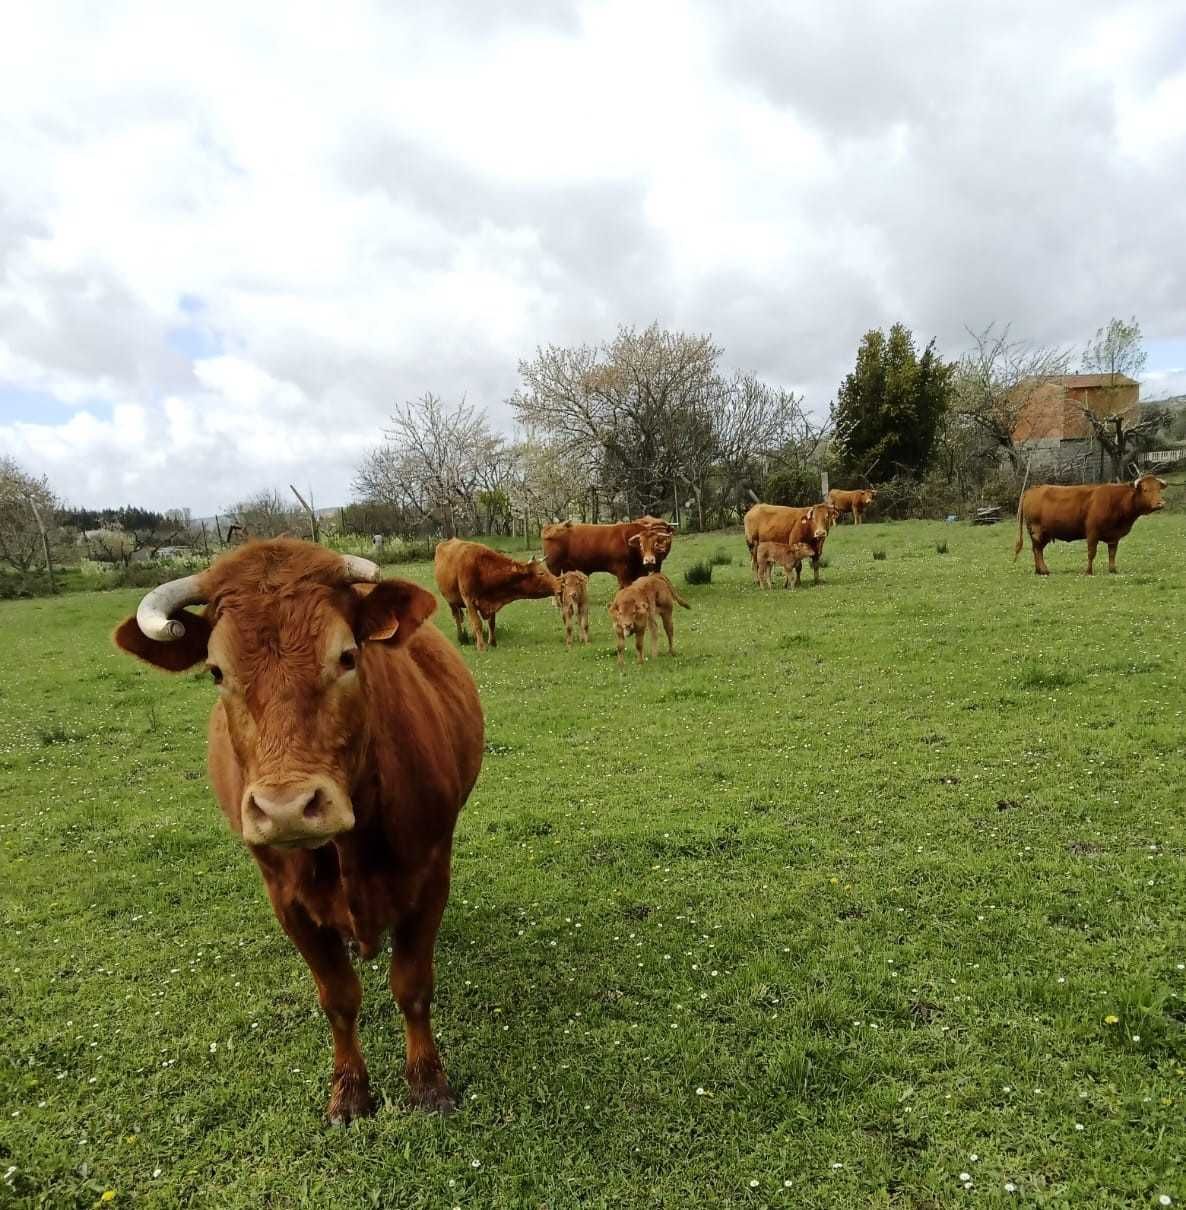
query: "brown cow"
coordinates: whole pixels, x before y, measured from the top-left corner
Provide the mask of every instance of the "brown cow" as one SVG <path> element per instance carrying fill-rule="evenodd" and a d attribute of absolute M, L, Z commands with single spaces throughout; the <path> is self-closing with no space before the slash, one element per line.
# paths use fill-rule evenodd
<path fill-rule="evenodd" d="M 621 588 L 646 574 L 661 571 L 662 565 L 671 548 L 674 527 L 660 518 L 647 515 L 636 520 L 615 524 L 579 524 L 570 522 L 545 526 L 540 533 L 547 567 L 555 574 L 575 569 L 586 573 L 605 572 L 615 576 Z"/>
<path fill-rule="evenodd" d="M 876 496 L 876 491 L 871 489 L 849 490 L 831 489 L 826 496 L 826 503 L 836 508 L 838 516 L 851 513 L 855 525 L 861 524 L 865 508 L 872 503 Z"/>
<path fill-rule="evenodd" d="M 1108 549 L 1108 571 L 1116 573 L 1116 556 L 1119 540 L 1128 535 L 1138 517 L 1163 509 L 1161 494 L 1165 481 L 1153 475 L 1142 475 L 1129 484 L 1071 485 L 1040 485 L 1029 488 L 1018 503 L 1018 534 L 1013 557 L 1015 561 L 1023 546 L 1023 523 L 1030 535 L 1036 575 L 1050 575 L 1043 553 L 1046 544 L 1052 540 L 1071 541 L 1086 539 L 1088 558 L 1085 574 L 1092 575 L 1098 542 L 1105 542 Z"/>
<path fill-rule="evenodd" d="M 617 659 L 619 666 L 623 666 L 623 654 L 626 634 L 634 633 L 639 664 L 644 663 L 644 637 L 649 627 L 652 641 L 652 658 L 656 658 L 658 649 L 658 618 L 662 619 L 668 642 L 670 655 L 674 655 L 673 632 L 673 605 L 677 603 L 688 610 L 692 607 L 679 596 L 668 577 L 660 572 L 640 579 L 620 590 L 607 608 L 612 618 L 617 639 Z"/>
<path fill-rule="evenodd" d="M 308 964 L 332 1031 L 334 1056 L 328 1115 L 337 1124 L 368 1114 L 375 1108 L 356 1029 L 362 989 L 346 948 L 352 941 L 366 959 L 377 954 L 383 930 L 392 929 L 390 987 L 406 1020 L 406 1078 L 414 1105 L 445 1111 L 455 1107 L 430 1026 L 435 938 L 448 895 L 454 822 L 477 777 L 483 753 L 483 717 L 474 681 L 458 654 L 435 626 L 424 624 L 437 606 L 433 594 L 403 579 L 380 581 L 376 565 L 302 542 L 281 539 L 250 542 L 218 559 L 207 571 L 155 588 L 114 634 L 117 646 L 160 668 L 178 672 L 204 661 L 218 689 L 208 732 L 208 772 L 222 812 L 255 858 L 277 918 Z M 182 610 L 182 606 L 205 602 L 204 614 Z"/>
<path fill-rule="evenodd" d="M 496 646 L 495 615 L 506 604 L 519 599 L 538 599 L 556 595 L 558 585 L 556 578 L 535 556 L 525 563 L 478 543 L 455 538 L 439 542 L 435 549 L 434 570 L 437 587 L 452 611 L 460 644 L 466 642 L 463 609 L 468 613 L 478 651 L 485 651 L 487 644 L 483 621 L 489 625 L 489 646 Z"/>
<path fill-rule="evenodd" d="M 757 547 L 761 542 L 772 541 L 789 545 L 798 542 L 807 542 L 812 548 L 812 564 L 814 583 L 820 583 L 819 564 L 828 532 L 838 516 L 835 507 L 825 503 L 802 507 L 772 505 L 759 503 L 750 508 L 745 515 L 744 524 L 745 540 L 751 556 L 751 565 L 756 584 L 758 582 Z"/>
<path fill-rule="evenodd" d="M 759 586 L 773 589 L 772 570 L 775 564 L 783 567 L 785 574 L 784 588 L 791 587 L 793 574 L 793 587 L 799 588 L 801 573 L 801 566 L 803 559 L 813 557 L 813 548 L 808 543 L 798 543 L 791 545 L 773 542 L 762 542 L 757 546 L 756 555 Z"/>
<path fill-rule="evenodd" d="M 588 576 L 578 571 L 567 571 L 557 577 L 558 587 L 556 594 L 556 603 L 561 612 L 565 631 L 565 647 L 572 648 L 572 633 L 574 622 L 578 624 L 580 640 L 585 644 L 589 644 L 588 619 Z"/>

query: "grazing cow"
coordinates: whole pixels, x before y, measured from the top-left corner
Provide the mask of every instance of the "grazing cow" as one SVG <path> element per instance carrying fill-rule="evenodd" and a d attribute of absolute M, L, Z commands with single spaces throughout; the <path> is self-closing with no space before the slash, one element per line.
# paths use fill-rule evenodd
<path fill-rule="evenodd" d="M 813 577 L 816 584 L 820 583 L 819 564 L 828 532 L 839 515 L 834 506 L 825 503 L 802 507 L 782 506 L 759 503 L 750 508 L 744 518 L 745 540 L 751 556 L 751 565 L 756 584 L 758 579 L 757 547 L 761 542 L 770 541 L 790 545 L 800 541 L 811 545 Z"/>
<path fill-rule="evenodd" d="M 649 627 L 652 641 L 652 658 L 656 658 L 658 649 L 658 618 L 662 619 L 669 646 L 669 654 L 674 655 L 673 632 L 673 605 L 677 603 L 688 610 L 692 607 L 679 596 L 667 576 L 660 572 L 640 579 L 620 590 L 607 608 L 612 618 L 617 639 L 617 659 L 619 666 L 623 666 L 623 654 L 626 634 L 634 633 L 639 664 L 644 662 L 644 637 Z"/>
<path fill-rule="evenodd" d="M 831 489 L 826 496 L 826 503 L 836 508 L 838 516 L 851 513 L 854 524 L 861 524 L 865 508 L 872 503 L 876 495 L 876 491 L 871 489 L 851 490 Z"/>
<path fill-rule="evenodd" d="M 437 605 L 432 594 L 407 580 L 380 580 L 376 565 L 295 540 L 251 541 L 219 558 L 207 571 L 154 588 L 114 633 L 118 647 L 158 667 L 177 673 L 203 661 L 219 690 L 208 728 L 208 770 L 220 808 L 258 865 L 276 917 L 309 966 L 332 1031 L 334 1061 L 327 1116 L 341 1124 L 375 1109 L 356 1028 L 362 992 L 346 946 L 352 942 L 367 960 L 377 955 L 383 930 L 391 929 L 390 987 L 406 1021 L 406 1078 L 414 1105 L 443 1112 L 455 1106 L 430 1025 L 435 938 L 448 895 L 454 822 L 478 775 L 484 746 L 482 711 L 472 677 L 454 648 L 428 619 Z M 205 602 L 203 614 L 182 607 Z"/>
<path fill-rule="evenodd" d="M 793 574 L 793 587 L 799 588 L 802 559 L 813 557 L 813 548 L 808 544 L 803 542 L 790 545 L 774 542 L 763 542 L 758 545 L 756 553 L 758 581 L 760 586 L 773 589 L 772 570 L 775 564 L 783 567 L 785 574 L 784 588 L 791 587 Z"/>
<path fill-rule="evenodd" d="M 1088 557 L 1086 573 L 1091 576 L 1098 543 L 1104 541 L 1108 549 L 1108 571 L 1116 573 L 1116 556 L 1119 540 L 1128 535 L 1138 517 L 1163 509 L 1161 494 L 1165 481 L 1153 475 L 1141 475 L 1130 484 L 1072 485 L 1040 485 L 1029 488 L 1020 499 L 1018 510 L 1018 534 L 1013 557 L 1015 561 L 1023 546 L 1023 524 L 1030 536 L 1036 575 L 1050 575 L 1043 552 L 1048 542 L 1086 539 Z"/>
<path fill-rule="evenodd" d="M 489 625 L 489 646 L 496 646 L 495 616 L 499 609 L 514 600 L 543 598 L 555 595 L 558 589 L 556 577 L 534 556 L 525 563 L 478 543 L 453 538 L 440 542 L 435 549 L 434 572 L 438 589 L 450 607 L 457 629 L 459 643 L 466 643 L 463 610 L 468 613 L 478 651 L 485 651 L 487 644 L 483 621 Z"/>
<path fill-rule="evenodd" d="M 568 571 L 557 576 L 558 586 L 556 594 L 556 602 L 561 612 L 565 631 L 565 647 L 572 648 L 572 633 L 574 622 L 578 624 L 580 640 L 587 645 L 589 641 L 588 624 L 588 599 L 587 594 L 588 576 L 578 571 Z"/>
<path fill-rule="evenodd" d="M 674 527 L 662 519 L 648 515 L 632 521 L 615 524 L 580 524 L 567 522 L 545 526 L 540 533 L 546 562 L 553 574 L 576 569 L 586 573 L 605 572 L 615 576 L 622 588 L 648 573 L 661 571 L 663 561 L 671 549 Z"/>

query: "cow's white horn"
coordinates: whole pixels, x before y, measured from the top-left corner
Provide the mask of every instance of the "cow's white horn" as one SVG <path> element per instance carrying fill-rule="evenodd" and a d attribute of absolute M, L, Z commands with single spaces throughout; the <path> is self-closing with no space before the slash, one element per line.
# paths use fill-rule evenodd
<path fill-rule="evenodd" d="M 186 633 L 183 623 L 168 616 L 185 605 L 202 603 L 206 600 L 200 584 L 200 576 L 194 575 L 170 581 L 155 588 L 144 597 L 137 608 L 136 617 L 138 627 L 145 636 L 156 641 L 166 642 L 178 640 Z"/>
<path fill-rule="evenodd" d="M 379 582 L 382 577 L 381 569 L 370 560 L 354 555 L 346 554 L 341 557 L 351 582 Z"/>

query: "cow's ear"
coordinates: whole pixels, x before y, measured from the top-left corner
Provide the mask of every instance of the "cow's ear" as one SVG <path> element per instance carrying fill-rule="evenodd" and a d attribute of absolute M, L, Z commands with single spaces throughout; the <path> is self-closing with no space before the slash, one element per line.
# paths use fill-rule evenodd
<path fill-rule="evenodd" d="M 373 585 L 355 585 L 354 589 L 359 598 L 353 628 L 356 640 L 360 643 L 371 642 L 384 642 L 396 647 L 407 641 L 436 609 L 436 600 L 432 593 L 409 581 L 392 578 Z"/>
<path fill-rule="evenodd" d="M 158 668 L 171 672 L 183 672 L 206 659 L 211 626 L 204 616 L 183 610 L 172 616 L 183 623 L 185 632 L 179 639 L 164 642 L 148 638 L 141 630 L 134 615 L 124 620 L 113 634 L 113 641 L 118 648 Z"/>
<path fill-rule="evenodd" d="M 628 544 L 637 544 L 641 545 L 641 533 L 635 533 L 627 539 Z"/>

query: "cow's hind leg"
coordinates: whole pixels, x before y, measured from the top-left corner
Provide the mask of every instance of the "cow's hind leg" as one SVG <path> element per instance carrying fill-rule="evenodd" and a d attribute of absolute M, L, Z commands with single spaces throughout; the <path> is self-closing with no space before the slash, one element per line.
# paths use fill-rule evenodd
<path fill-rule="evenodd" d="M 486 620 L 488 624 L 489 632 L 489 643 L 491 647 L 497 647 L 496 632 L 496 613 L 492 612 L 488 616 Z"/>
<path fill-rule="evenodd" d="M 357 1018 L 362 998 L 361 984 L 351 964 L 346 946 L 337 930 L 318 927 L 298 903 L 276 910 L 282 926 L 303 956 L 315 979 L 320 1003 L 330 1024 L 333 1040 L 334 1062 L 327 1116 L 333 1125 L 348 1124 L 352 1119 L 373 1114 L 374 1106 L 369 1089 L 369 1077 L 357 1036 Z"/>
<path fill-rule="evenodd" d="M 1107 543 L 1108 551 L 1108 570 L 1110 574 L 1117 574 L 1116 559 L 1119 543 L 1116 541 Z"/>
<path fill-rule="evenodd" d="M 1087 538 L 1087 553 L 1088 557 L 1085 572 L 1086 575 L 1093 575 L 1093 566 L 1097 551 L 1098 545 L 1098 539 L 1094 538 Z"/>
<path fill-rule="evenodd" d="M 1049 575 L 1050 571 L 1044 559 L 1044 550 L 1047 540 L 1044 536 L 1040 527 L 1035 524 L 1031 524 L 1029 528 L 1036 575 Z"/>
<path fill-rule="evenodd" d="M 467 641 L 464 623 L 464 614 L 462 606 L 450 603 L 450 607 L 456 627 L 457 631 L 459 645 L 465 645 Z"/>
<path fill-rule="evenodd" d="M 483 621 L 476 605 L 471 601 L 465 601 L 466 610 L 474 636 L 475 644 L 478 651 L 483 652 L 486 648 L 485 631 Z"/>
<path fill-rule="evenodd" d="M 449 891 L 448 858 L 438 862 L 430 872 L 417 904 L 399 918 L 392 931 L 393 949 L 389 977 L 392 993 L 405 1019 L 406 1053 L 405 1073 L 411 1101 L 416 1107 L 435 1112 L 450 1112 L 456 1108 L 456 1101 L 448 1084 L 431 1028 L 430 1011 L 434 988 L 434 952 L 436 939 Z"/>
<path fill-rule="evenodd" d="M 673 609 L 669 607 L 662 615 L 662 620 L 668 643 L 669 655 L 674 655 L 673 627 Z M 657 634 L 655 634 L 655 642 L 657 648 Z"/>

